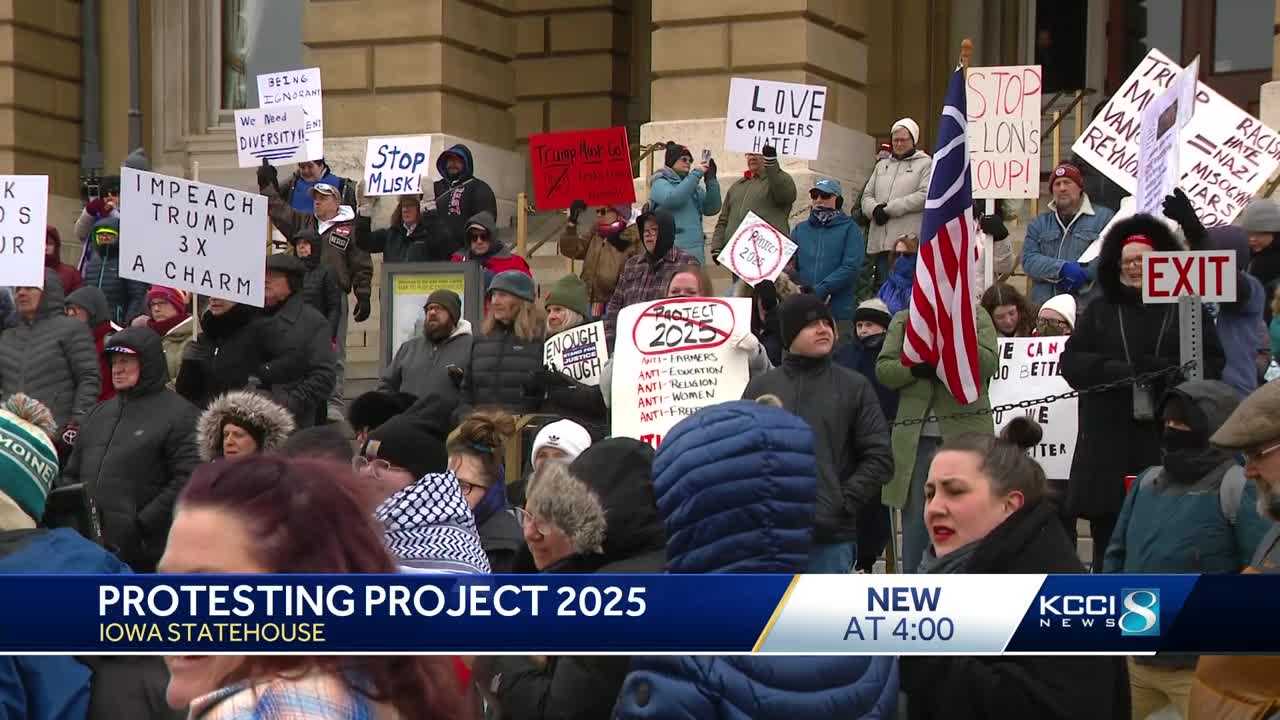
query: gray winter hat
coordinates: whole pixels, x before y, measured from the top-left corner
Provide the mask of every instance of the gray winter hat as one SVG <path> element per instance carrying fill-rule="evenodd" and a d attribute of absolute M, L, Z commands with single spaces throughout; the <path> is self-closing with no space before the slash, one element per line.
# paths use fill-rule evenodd
<path fill-rule="evenodd" d="M 520 298 L 529 302 L 536 302 L 535 286 L 532 277 L 520 271 L 514 270 L 508 270 L 497 274 L 493 279 L 486 293 L 488 295 L 495 291 L 502 291 Z"/>
<path fill-rule="evenodd" d="M 1247 206 L 1236 219 L 1233 224 L 1251 233 L 1280 232 L 1280 203 L 1267 198 L 1256 198 Z"/>
<path fill-rule="evenodd" d="M 64 301 L 64 306 L 70 305 L 84 309 L 89 316 L 89 326 L 96 326 L 110 319 L 110 314 L 108 302 L 102 290 L 96 287 L 87 285 L 79 288 L 68 295 Z"/>

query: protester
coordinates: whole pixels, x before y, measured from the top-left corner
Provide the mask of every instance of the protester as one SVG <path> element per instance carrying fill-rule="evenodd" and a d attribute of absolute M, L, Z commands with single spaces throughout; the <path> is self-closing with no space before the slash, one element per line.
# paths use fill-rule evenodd
<path fill-rule="evenodd" d="M 506 446 L 516 435 L 515 419 L 503 411 L 474 412 L 466 417 L 446 444 L 449 471 L 456 477 L 463 497 L 474 517 L 480 540 L 492 571 L 496 573 L 513 572 L 517 556 L 525 547 L 519 520 L 507 497 L 507 479 L 504 456 Z"/>
<path fill-rule="evenodd" d="M 353 498 L 351 472 L 328 463 L 263 455 L 237 463 L 218 463 L 201 466 L 179 499 L 169 543 L 160 570 L 167 573 L 389 573 L 397 570 L 372 521 Z M 466 717 L 453 663 L 449 658 L 416 656 L 330 657 L 321 655 L 265 656 L 166 656 L 171 678 L 166 698 L 173 708 L 190 706 L 193 718 L 271 717 L 315 717 L 316 708 L 331 708 L 341 717 L 452 719 Z"/>
<path fill-rule="evenodd" d="M 1272 316 L 1268 326 L 1271 350 L 1273 359 L 1280 360 L 1280 286 L 1278 286 L 1272 294 L 1269 306 Z"/>
<path fill-rule="evenodd" d="M 552 461 L 571 463 L 591 446 L 593 439 L 587 429 L 575 422 L 562 419 L 543 426 L 536 435 L 530 450 L 530 461 L 532 469 L 535 473 L 545 462 Z"/>
<path fill-rule="evenodd" d="M 73 453 L 62 474 L 63 484 L 83 483 L 100 511 L 104 543 L 137 572 L 153 571 L 164 550 L 175 499 L 200 459 L 194 434 L 199 410 L 167 387 L 168 374 L 160 337 L 148 328 L 134 327 L 117 332 L 107 343 L 106 352 L 111 358 L 111 379 L 118 395 L 94 408 L 82 422 Z"/>
<path fill-rule="evenodd" d="M 813 432 L 804 421 L 782 410 L 753 403 L 737 402 L 709 407 L 678 423 L 666 436 L 653 464 L 657 506 L 666 528 L 668 571 L 701 573 L 734 572 L 802 574 L 807 569 L 812 540 L 816 482 Z M 669 717 L 704 718 L 729 717 L 763 720 L 795 720 L 799 718 L 893 718 L 898 691 L 897 660 L 891 657 L 753 657 L 647 656 L 634 658 L 612 717 L 623 719 Z"/>
<path fill-rule="evenodd" d="M 59 427 L 78 424 L 97 402 L 101 380 L 94 352 L 94 339 L 85 324 L 65 316 L 63 292 L 55 271 L 44 269 L 44 287 L 17 287 L 14 294 L 19 321 L 0 335 L 0 395 L 5 396 L 21 392 L 42 403 L 52 412 Z"/>
<path fill-rule="evenodd" d="M 1269 294 L 1280 286 L 1280 243 L 1275 242 L 1277 236 L 1280 232 L 1280 203 L 1270 198 L 1255 198 L 1245 208 L 1235 220 L 1234 225 L 1243 229 L 1248 233 L 1248 242 L 1252 257 L 1247 268 L 1263 285 Z"/>
<path fill-rule="evenodd" d="M 1068 294 L 1063 294 L 1054 296 L 1042 304 L 1037 314 L 1036 329 L 1036 335 L 1043 336 L 1063 336 L 1072 334 L 1077 315 L 1077 304 L 1075 296 Z"/>
<path fill-rule="evenodd" d="M 61 254 L 61 239 L 59 231 L 49 224 L 46 228 L 44 266 L 56 272 L 65 294 L 69 295 L 73 293 L 83 284 L 83 280 L 77 268 L 62 261 Z"/>
<path fill-rule="evenodd" d="M 144 324 L 161 337 L 169 377 L 168 388 L 173 389 L 187 345 L 191 342 L 194 323 L 188 311 L 186 298 L 182 292 L 172 288 L 156 285 L 151 287 L 146 296 L 148 315 Z"/>
<path fill-rule="evenodd" d="M 689 264 L 677 268 L 672 277 L 667 289 L 667 298 L 694 297 L 714 297 L 714 291 L 712 283 L 703 265 Z"/>
<path fill-rule="evenodd" d="M 787 273 L 783 271 L 774 281 L 762 280 L 752 287 L 743 282 L 734 287 L 734 295 L 741 297 L 751 297 L 753 306 L 751 321 L 752 331 L 763 346 L 771 365 L 777 367 L 782 364 L 783 349 L 778 310 L 780 303 L 790 297 L 801 293 L 801 289 L 790 277 Z"/>
<path fill-rule="evenodd" d="M 747 169 L 742 178 L 737 179 L 729 188 L 724 197 L 712 237 L 712 260 L 717 259 L 749 212 L 753 212 L 783 235 L 789 235 L 789 217 L 797 196 L 794 179 L 779 165 L 776 148 L 766 143 L 760 154 L 750 153 L 746 154 Z"/>
<path fill-rule="evenodd" d="M 471 323 L 462 317 L 462 300 L 455 292 L 445 289 L 437 289 L 429 295 L 424 306 L 424 317 L 421 334 L 406 341 L 396 350 L 391 362 L 381 373 L 378 389 L 385 392 L 404 392 L 419 398 L 447 390 L 455 382 L 449 377 L 448 368 L 455 367 L 469 373 L 474 339 Z"/>
<path fill-rule="evenodd" d="M 524 387 L 529 403 L 545 414 L 571 418 L 593 429 L 597 435 L 603 436 L 608 425 L 608 411 L 598 385 L 588 385 L 564 372 L 544 367 L 531 372 Z M 589 310 L 585 286 L 577 276 L 566 275 L 554 284 L 546 299 L 546 337 L 569 330 L 587 322 Z"/>
<path fill-rule="evenodd" d="M 290 435 L 280 447 L 280 454 L 290 457 L 307 458 L 334 462 L 346 467 L 351 465 L 354 454 L 350 440 L 338 424 L 327 424 L 299 430 Z"/>
<path fill-rule="evenodd" d="M 496 275 L 508 271 L 516 271 L 532 277 L 532 272 L 525 259 L 507 248 L 497 234 L 494 216 L 486 211 L 469 218 L 465 228 L 467 243 L 465 250 L 454 253 L 451 258 L 455 262 L 473 261 L 479 263 L 483 269 L 486 294 Z"/>
<path fill-rule="evenodd" d="M 384 263 L 403 262 L 448 262 L 455 248 L 433 224 L 434 216 L 427 218 L 422 211 L 420 195 L 410 194 L 399 196 L 388 227 L 375 230 L 368 228 L 369 218 L 362 214 L 357 222 L 366 226 L 358 235 L 362 249 L 370 253 L 382 253 Z"/>
<path fill-rule="evenodd" d="M 931 157 L 917 148 L 919 141 L 919 126 L 912 118 L 904 118 L 891 125 L 891 157 L 877 162 L 866 184 L 861 202 L 862 213 L 873 221 L 867 240 L 866 252 L 875 259 L 878 277 L 888 278 L 893 261 L 891 254 L 896 252 L 896 243 L 903 236 L 919 237 L 932 168 Z M 890 303 L 891 312 L 896 312 L 894 305 Z"/>
<path fill-rule="evenodd" d="M 663 166 L 649 178 L 650 210 L 661 208 L 672 214 L 676 227 L 675 245 L 701 263 L 705 263 L 705 234 L 703 230 L 703 216 L 714 216 L 721 211 L 721 193 L 717 178 L 715 160 L 707 156 L 697 167 L 693 167 L 693 158 L 689 148 L 670 141 L 666 145 Z"/>
<path fill-rule="evenodd" d="M 546 336 L 550 336 L 586 323 L 592 317 L 588 303 L 586 286 L 579 277 L 572 275 L 565 275 L 554 283 L 548 293 L 545 301 L 546 319 Z"/>
<path fill-rule="evenodd" d="M 0 286 L 0 333 L 3 333 L 4 329 L 17 321 L 16 307 L 14 301 L 11 287 Z"/>
<path fill-rule="evenodd" d="M 804 289 L 830 305 L 832 314 L 838 325 L 845 325 L 852 320 L 854 308 L 854 286 L 866 254 L 866 244 L 860 229 L 842 209 L 843 201 L 841 184 L 836 180 L 825 178 L 818 181 L 810 193 L 812 205 L 809 218 L 792 229 L 791 238 L 796 244 L 796 277 Z"/>
<path fill-rule="evenodd" d="M 993 434 L 994 426 L 990 414 L 989 380 L 999 367 L 996 333 L 990 315 L 980 308 L 975 308 L 979 389 L 978 399 L 966 405 L 960 403 L 938 377 L 936 367 L 922 364 L 905 367 L 901 359 L 909 310 L 894 315 L 876 364 L 876 376 L 884 386 L 899 393 L 896 422 L 911 420 L 918 422 L 895 425 L 892 430 L 893 477 L 882 493 L 883 503 L 902 511 L 902 569 L 908 573 L 916 572 L 928 544 L 928 530 L 924 522 L 925 486 L 931 462 L 940 445 L 952 438 L 968 432 Z M 937 419 L 919 422 L 929 417 Z"/>
<path fill-rule="evenodd" d="M 636 225 L 630 223 L 631 205 L 602 206 L 595 209 L 596 219 L 589 236 L 584 239 L 579 233 L 579 220 L 587 207 L 583 201 L 576 201 L 569 210 L 569 220 L 559 242 L 558 251 L 567 258 L 584 261 L 580 277 L 587 286 L 591 317 L 600 317 L 613 294 L 623 268 L 628 259 L 643 251 Z"/>
<path fill-rule="evenodd" d="M 495 276 L 488 292 L 488 306 L 481 335 L 473 340 L 469 370 L 464 377 L 462 388 L 463 405 L 474 407 L 495 406 L 515 411 L 536 411 L 536 400 L 527 396 L 524 387 L 531 373 L 542 368 L 545 319 L 542 309 L 537 305 L 533 279 L 520 271 L 507 271 Z"/>
<path fill-rule="evenodd" d="M 427 211 L 434 211 L 437 216 L 442 243 L 452 253 L 464 249 L 469 225 L 477 215 L 487 212 L 491 222 L 498 216 L 495 196 L 490 186 L 475 176 L 475 164 L 470 150 L 465 144 L 455 144 L 440 154 L 435 165 L 440 177 L 433 185 L 434 199 L 427 203 Z"/>
<path fill-rule="evenodd" d="M 336 346 L 343 315 L 343 292 L 332 269 L 321 262 L 321 253 L 318 247 L 319 237 L 313 228 L 303 228 L 292 239 L 294 254 L 302 260 L 306 268 L 303 284 L 302 296 L 305 302 L 327 319 L 330 329 L 330 337 Z"/>
<path fill-rule="evenodd" d="M 64 314 L 86 324 L 92 333 L 99 369 L 99 376 L 102 380 L 97 400 L 101 402 L 109 399 L 115 395 L 114 387 L 106 379 L 110 377 L 110 367 L 108 359 L 104 353 L 105 341 L 111 334 L 121 329 L 109 321 L 107 303 L 105 297 L 97 287 L 82 287 L 67 296 L 64 302 Z"/>
<path fill-rule="evenodd" d="M 586 490 L 583 483 L 569 472 L 567 462 L 544 463 L 535 471 L 530 483 L 536 490 L 531 489 L 525 507 L 518 510 L 522 531 L 534 567 L 541 572 L 577 572 L 591 570 L 590 561 L 601 553 L 606 521 L 599 499 Z"/>
<path fill-rule="evenodd" d="M 299 427 L 309 427 L 323 417 L 325 404 L 332 391 L 335 377 L 335 363 L 328 323 L 318 311 L 306 304 L 301 294 L 305 272 L 302 261 L 291 255 L 279 254 L 268 256 L 265 285 L 266 321 L 261 331 L 265 337 L 264 352 L 265 360 L 256 373 L 262 387 L 270 393 L 273 400 L 289 410 Z"/>
<path fill-rule="evenodd" d="M 914 284 L 919 241 L 915 235 L 906 235 L 898 238 L 895 242 L 887 264 L 889 270 L 882 275 L 885 279 L 876 296 L 884 302 L 891 315 L 895 315 L 899 312 L 909 308 Z"/>
<path fill-rule="evenodd" d="M 674 245 L 675 233 L 674 217 L 662 209 L 641 214 L 637 219 L 637 225 L 640 229 L 644 252 L 631 257 L 626 261 L 613 294 L 608 302 L 604 317 L 606 336 L 609 346 L 613 345 L 618 314 L 626 306 L 658 299 L 666 296 L 671 280 L 677 269 L 685 265 L 698 264 L 697 260 Z"/>
<path fill-rule="evenodd" d="M 119 242 L 120 218 L 112 216 L 99 220 L 93 227 L 91 248 L 83 267 L 84 284 L 100 289 L 106 295 L 111 320 L 123 327 L 147 311 L 145 297 L 148 290 L 147 284 L 122 277 L 119 272 Z"/>
<path fill-rule="evenodd" d="M 99 196 L 91 198 L 87 201 L 76 221 L 74 228 L 75 238 L 86 244 L 81 259 L 81 270 L 89 248 L 87 247 L 93 228 L 98 221 L 110 217 L 119 217 L 120 175 L 110 175 L 99 178 Z"/>
<path fill-rule="evenodd" d="M 200 414 L 196 429 L 200 459 L 205 462 L 217 459 L 241 460 L 253 453 L 278 451 L 295 429 L 294 419 L 287 410 L 259 393 L 244 391 L 234 391 L 218 397 Z"/>
<path fill-rule="evenodd" d="M 1034 335 L 1036 312 L 1023 295 L 1010 285 L 1001 282 L 990 286 L 981 296 L 980 305 L 990 315 L 998 336 L 1003 338 L 1028 337 Z"/>
<path fill-rule="evenodd" d="M 850 572 L 856 557 L 856 517 L 860 509 L 875 502 L 883 484 L 891 477 L 893 464 L 888 429 L 870 383 L 857 373 L 833 364 L 832 355 L 838 335 L 828 306 L 813 295 L 799 295 L 788 300 L 779 308 L 785 353 L 782 366 L 750 381 L 742 396 L 749 400 L 768 394 L 779 397 L 784 407 L 804 419 L 815 432 L 819 483 L 814 545 L 808 566 L 810 572 L 839 573 Z"/>
<path fill-rule="evenodd" d="M 1083 570 L 1073 547 L 1063 533 L 1052 505 L 1045 501 L 1046 483 L 1042 468 L 1024 452 L 1041 440 L 1041 429 L 1027 418 L 1017 418 L 997 438 L 988 433 L 963 433 L 947 440 L 932 462 L 926 487 L 926 520 L 932 540 L 920 572 L 935 574 L 1077 573 Z M 1122 657 L 978 656 L 918 657 L 901 658 L 901 680 L 910 719 L 962 719 L 1059 717 L 1124 720 L 1130 717 L 1129 686 Z"/>
<path fill-rule="evenodd" d="M 260 383 L 259 369 L 266 360 L 267 344 L 264 334 L 270 330 L 271 323 L 263 320 L 262 312 L 255 307 L 219 298 L 210 298 L 200 320 L 200 333 L 188 345 L 184 352 L 175 386 L 176 391 L 199 408 L 205 408 L 215 398 L 229 391 L 241 389 Z"/>
<path fill-rule="evenodd" d="M 297 212 L 305 214 L 315 214 L 315 208 L 312 190 L 315 186 L 322 183 L 330 185 L 337 190 L 343 204 L 354 206 L 356 202 L 357 183 L 349 179 L 338 176 L 332 171 L 324 158 L 297 163 L 297 170 L 280 186 L 279 195 Z"/>
<path fill-rule="evenodd" d="M 1048 210 L 1037 217 L 1028 225 L 1023 246 L 1022 265 L 1032 281 L 1030 301 L 1037 306 L 1057 294 L 1066 293 L 1078 296 L 1098 277 L 1096 264 L 1082 265 L 1077 261 L 1108 225 L 1114 216 L 1112 209 L 1094 205 L 1084 190 L 1084 178 L 1079 168 L 1068 162 L 1062 162 L 1053 170 L 1050 188 L 1053 198 Z"/>
<path fill-rule="evenodd" d="M 1097 266 L 1097 279 L 1103 293 L 1087 305 L 1058 361 L 1062 376 L 1076 390 L 1162 370 L 1169 373 L 1146 382 L 1082 395 L 1079 400 L 1077 447 L 1091 450 L 1073 455 L 1066 505 L 1073 516 L 1089 520 L 1094 545 L 1092 569 L 1101 569 L 1104 554 L 1124 499 L 1124 477 L 1159 463 L 1160 429 L 1155 406 L 1166 390 L 1179 382 L 1180 344 L 1176 305 L 1142 303 L 1142 255 L 1150 251 L 1175 251 L 1180 247 L 1166 223 L 1149 215 L 1136 215 L 1114 223 L 1105 236 Z M 1224 362 L 1222 348 L 1206 310 L 1203 319 L 1203 378 L 1220 379 Z"/>
<path fill-rule="evenodd" d="M 1233 252 L 1237 260 L 1236 287 L 1236 302 L 1217 302 L 1218 310 L 1215 327 L 1224 353 L 1225 363 L 1222 373 L 1223 381 L 1237 390 L 1242 398 L 1258 388 L 1259 376 L 1257 359 L 1259 351 L 1269 346 L 1260 330 L 1265 324 L 1264 316 L 1268 305 L 1266 291 L 1260 281 L 1245 269 L 1249 256 L 1247 235 L 1241 228 L 1230 226 L 1220 226 L 1207 231 L 1207 249 Z"/>

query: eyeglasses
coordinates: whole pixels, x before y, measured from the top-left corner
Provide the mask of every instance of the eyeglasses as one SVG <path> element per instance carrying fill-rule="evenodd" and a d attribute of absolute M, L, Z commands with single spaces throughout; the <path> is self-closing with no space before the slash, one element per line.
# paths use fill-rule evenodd
<path fill-rule="evenodd" d="M 555 526 L 545 521 L 540 519 L 522 507 L 514 508 L 522 528 L 532 528 L 536 534 L 544 536 L 550 533 Z"/>
<path fill-rule="evenodd" d="M 1125 268 L 1133 267 L 1142 265 L 1143 260 L 1143 256 L 1140 256 L 1126 260 L 1122 260 L 1120 264 Z"/>
<path fill-rule="evenodd" d="M 404 468 L 394 465 L 383 459 L 371 459 L 364 456 L 357 456 L 352 459 L 352 467 L 355 472 L 360 473 L 367 467 L 372 469 L 373 476 L 381 478 L 386 473 L 393 471 L 401 471 L 408 472 Z"/>
<path fill-rule="evenodd" d="M 1255 451 L 1247 451 L 1243 453 L 1246 464 L 1250 464 L 1258 462 L 1264 457 L 1280 448 L 1280 441 L 1268 447 Z"/>
<path fill-rule="evenodd" d="M 478 490 L 482 493 L 487 492 L 487 486 L 473 483 L 460 479 L 459 480 L 459 484 L 463 497 L 469 497 L 474 490 Z"/>
<path fill-rule="evenodd" d="M 1068 330 L 1072 326 L 1065 320 L 1052 319 L 1041 317 L 1038 319 L 1038 323 L 1045 326 L 1054 327 L 1063 330 Z"/>

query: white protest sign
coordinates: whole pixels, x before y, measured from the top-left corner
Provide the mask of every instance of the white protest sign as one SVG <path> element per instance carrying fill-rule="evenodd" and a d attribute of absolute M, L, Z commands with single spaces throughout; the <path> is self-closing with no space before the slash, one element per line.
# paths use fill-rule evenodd
<path fill-rule="evenodd" d="M 47 215 L 48 177 L 44 175 L 2 175 L 0 179 L 0 286 L 43 287 Z"/>
<path fill-rule="evenodd" d="M 753 286 L 764 280 L 775 280 L 797 249 L 797 245 L 775 228 L 753 212 L 748 212 L 731 238 L 717 258 L 718 262 L 744 281 Z"/>
<path fill-rule="evenodd" d="M 1229 250 L 1215 251 L 1186 251 L 1150 252 L 1143 255 L 1143 303 L 1176 303 L 1179 297 L 1198 295 L 1205 302 L 1235 302 L 1237 298 L 1237 270 L 1235 252 Z"/>
<path fill-rule="evenodd" d="M 430 158 L 431 138 L 428 134 L 415 136 L 368 138 L 364 174 L 364 193 L 369 196 L 381 195 L 421 194 L 420 176 L 431 172 Z"/>
<path fill-rule="evenodd" d="M 1199 59 L 1182 71 L 1166 90 L 1140 112 L 1138 191 L 1136 196 L 1138 212 L 1156 216 L 1161 215 L 1164 197 L 1174 192 L 1179 180 L 1179 152 L 1180 128 L 1193 117 Z"/>
<path fill-rule="evenodd" d="M 827 89 L 821 86 L 769 81 L 735 77 L 731 79 L 725 130 L 725 146 L 727 150 L 748 153 L 761 153 L 765 144 L 771 145 L 777 149 L 778 154 L 812 160 L 818 157 L 824 113 L 827 100 Z"/>
<path fill-rule="evenodd" d="M 323 111 L 321 77 L 319 67 L 299 70 L 262 74 L 257 76 L 258 91 L 260 108 L 280 106 L 295 106 L 301 108 L 305 116 L 306 148 L 303 160 L 318 160 L 324 156 L 323 143 Z"/>
<path fill-rule="evenodd" d="M 1070 392 L 1071 388 L 1061 374 L 1059 359 L 1069 337 L 1001 338 L 998 342 L 999 368 L 990 380 L 989 393 L 991 405 L 995 406 Z M 1040 424 L 1044 433 L 1041 442 L 1028 450 L 1028 454 L 1040 464 L 1049 479 L 1066 479 L 1070 477 L 1070 469 L 1077 439 L 1078 421 L 1077 399 L 1072 397 L 1050 403 L 1036 405 L 1030 408 L 994 413 L 993 418 L 997 435 L 1015 416 L 1025 415 Z"/>
<path fill-rule="evenodd" d="M 966 72 L 967 128 L 973 195 L 974 199 L 1034 198 L 1039 196 L 1042 73 L 1039 65 L 1020 66 L 973 67 Z"/>
<path fill-rule="evenodd" d="M 120 215 L 120 276 L 134 280 L 188 290 L 199 294 L 262 307 L 264 303 L 264 284 L 268 217 L 266 196 L 129 168 L 122 168 Z"/>
<path fill-rule="evenodd" d="M 1229 224 L 1280 165 L 1280 134 L 1227 100 L 1205 84 L 1198 85 L 1194 114 L 1182 132 L 1178 164 L 1182 174 L 1179 185 L 1191 200 L 1202 223 L 1208 228 Z M 1073 152 L 1132 194 L 1136 194 L 1139 156 L 1140 111 L 1173 82 L 1182 68 L 1153 48 L 1072 146 Z"/>
<path fill-rule="evenodd" d="M 747 298 L 673 298 L 629 305 L 619 313 L 612 376 L 612 429 L 615 436 L 632 437 L 657 447 L 672 426 L 705 406 L 739 399 L 748 382 L 747 353 L 732 347 L 727 340 L 736 333 L 750 332 L 751 299 Z"/>
<path fill-rule="evenodd" d="M 259 166 L 264 159 L 274 164 L 303 161 L 306 150 L 305 115 L 300 107 L 276 107 L 235 110 L 235 122 L 239 167 L 245 168 Z"/>
<path fill-rule="evenodd" d="M 547 338 L 544 344 L 544 366 L 549 369 L 558 371 L 583 384 L 594 387 L 599 385 L 602 367 L 608 359 L 608 354 L 603 322 L 596 322 L 575 327 Z"/>

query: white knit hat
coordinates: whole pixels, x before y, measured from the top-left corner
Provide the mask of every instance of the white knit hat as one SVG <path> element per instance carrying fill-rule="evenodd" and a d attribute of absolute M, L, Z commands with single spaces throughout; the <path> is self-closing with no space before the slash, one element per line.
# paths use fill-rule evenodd
<path fill-rule="evenodd" d="M 588 431 L 577 423 L 569 420 L 559 420 L 543 427 L 536 436 L 531 451 L 531 460 L 535 457 L 540 449 L 544 447 L 556 448 L 566 453 L 565 462 L 570 462 L 575 459 L 592 444 L 592 439 Z"/>
<path fill-rule="evenodd" d="M 899 127 L 906 129 L 910 134 L 914 143 L 919 145 L 919 126 L 917 122 L 909 118 L 903 118 L 895 122 L 891 127 L 891 133 Z"/>
<path fill-rule="evenodd" d="M 1060 314 L 1068 323 L 1074 332 L 1074 324 L 1076 320 L 1077 304 L 1076 298 L 1072 295 L 1068 294 L 1061 294 L 1052 297 L 1043 304 L 1040 309 L 1042 311 L 1048 309 Z"/>

